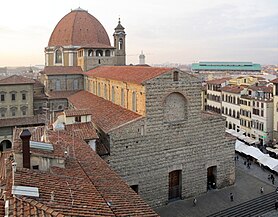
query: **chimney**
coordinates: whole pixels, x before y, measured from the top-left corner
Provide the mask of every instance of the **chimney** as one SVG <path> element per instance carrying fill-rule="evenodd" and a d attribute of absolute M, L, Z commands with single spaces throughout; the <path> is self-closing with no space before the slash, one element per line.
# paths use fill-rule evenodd
<path fill-rule="evenodd" d="M 22 141 L 22 145 L 23 159 L 23 168 L 29 168 L 30 170 L 30 142 L 31 134 L 29 130 L 28 129 L 24 129 L 20 135 L 20 137 Z"/>

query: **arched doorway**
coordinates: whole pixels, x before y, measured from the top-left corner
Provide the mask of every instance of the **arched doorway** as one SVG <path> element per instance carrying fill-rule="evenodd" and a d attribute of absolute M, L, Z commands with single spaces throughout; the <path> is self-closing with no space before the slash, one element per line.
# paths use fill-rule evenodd
<path fill-rule="evenodd" d="M 217 172 L 217 168 L 216 166 L 212 166 L 208 168 L 207 169 L 207 190 L 217 189 L 216 188 L 216 184 Z"/>
<path fill-rule="evenodd" d="M 181 170 L 176 170 L 169 173 L 169 197 L 168 195 L 169 200 L 176 199 L 180 199 L 181 197 L 181 188 L 182 190 L 181 181 Z"/>
<path fill-rule="evenodd" d="M 3 140 L 0 144 L 0 151 L 4 151 L 8 149 L 11 149 L 12 148 L 12 144 L 11 141 L 7 140 Z"/>

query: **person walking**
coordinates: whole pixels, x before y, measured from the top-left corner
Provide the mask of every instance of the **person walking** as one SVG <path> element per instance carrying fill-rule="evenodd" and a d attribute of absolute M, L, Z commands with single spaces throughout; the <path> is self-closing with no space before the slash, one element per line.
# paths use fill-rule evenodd
<path fill-rule="evenodd" d="M 197 199 L 195 197 L 193 200 L 193 206 L 196 206 L 197 202 Z"/>
<path fill-rule="evenodd" d="M 264 191 L 263 187 L 260 187 L 260 193 L 263 194 L 264 192 Z"/>
<path fill-rule="evenodd" d="M 278 200 L 276 198 L 275 204 L 275 208 L 277 211 L 278 207 Z"/>
<path fill-rule="evenodd" d="M 234 198 L 233 193 L 230 193 L 230 201 L 233 202 L 234 200 Z"/>

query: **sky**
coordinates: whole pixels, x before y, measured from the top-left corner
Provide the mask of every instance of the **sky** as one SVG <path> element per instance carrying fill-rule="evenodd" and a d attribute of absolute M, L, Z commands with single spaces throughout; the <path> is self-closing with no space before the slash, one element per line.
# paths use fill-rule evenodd
<path fill-rule="evenodd" d="M 155 0 L 143 0 L 137 1 L 125 0 L 27 0 L 11 0 L 1 2 L 0 25 L 0 66 L 26 66 L 40 64 L 44 64 L 44 49 L 47 45 L 52 32 L 59 20 L 73 9 L 80 7 L 86 10 L 100 21 L 106 30 L 110 38 L 111 44 L 114 30 L 120 17 L 126 32 L 127 64 L 136 64 L 140 61 L 138 57 L 142 50 L 146 57 L 146 63 L 151 64 L 177 63 L 186 64 L 202 61 L 249 61 L 262 64 L 278 64 L 278 0 L 173 0 L 169 1 Z"/>

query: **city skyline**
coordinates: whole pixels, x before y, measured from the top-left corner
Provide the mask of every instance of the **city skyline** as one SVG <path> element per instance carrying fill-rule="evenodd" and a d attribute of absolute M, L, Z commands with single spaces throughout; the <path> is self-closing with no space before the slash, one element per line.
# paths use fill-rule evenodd
<path fill-rule="evenodd" d="M 202 61 L 250 61 L 262 64 L 278 64 L 278 2 L 274 0 L 261 1 L 257 0 L 247 0 L 243 2 L 238 0 L 226 1 L 215 0 L 208 3 L 200 0 L 192 1 L 174 0 L 170 2 L 163 2 L 155 0 L 149 2 L 145 0 L 131 3 L 126 0 L 93 2 L 87 0 L 71 1 L 36 1 L 32 0 L 25 2 L 16 0 L 3 2 L 1 6 L 5 9 L 0 15 L 0 38 L 1 42 L 0 66 L 12 66 L 44 64 L 44 49 L 55 26 L 70 10 L 80 7 L 86 10 L 101 22 L 108 34 L 112 45 L 112 35 L 120 17 L 127 34 L 127 64 L 137 64 L 139 61 L 138 57 L 142 49 L 146 56 L 146 64 L 160 64 L 168 62 L 186 64 Z"/>

